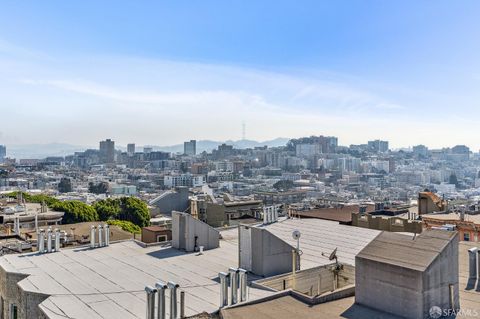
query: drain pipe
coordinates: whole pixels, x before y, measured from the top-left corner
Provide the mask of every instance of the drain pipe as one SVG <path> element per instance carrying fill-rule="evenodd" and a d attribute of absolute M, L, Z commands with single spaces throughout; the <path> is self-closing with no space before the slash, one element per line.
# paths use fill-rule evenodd
<path fill-rule="evenodd" d="M 229 275 L 228 274 L 224 272 L 220 272 L 219 274 L 220 282 L 220 308 L 222 308 L 228 305 L 228 279 Z"/>
<path fill-rule="evenodd" d="M 160 281 L 158 282 L 157 282 L 155 286 L 158 292 L 157 319 L 166 319 L 166 309 L 165 296 L 165 292 L 168 288 L 166 283 Z"/>
<path fill-rule="evenodd" d="M 169 282 L 168 281 L 167 286 L 170 290 L 170 319 L 177 319 L 177 290 L 179 287 L 179 285 L 173 282 Z"/>

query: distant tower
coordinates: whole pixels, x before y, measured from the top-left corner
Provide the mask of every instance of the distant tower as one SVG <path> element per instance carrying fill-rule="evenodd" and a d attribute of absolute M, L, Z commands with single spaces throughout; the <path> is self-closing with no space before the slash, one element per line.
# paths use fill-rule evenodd
<path fill-rule="evenodd" d="M 246 124 L 244 120 L 242 123 L 242 140 L 245 140 L 246 138 Z"/>

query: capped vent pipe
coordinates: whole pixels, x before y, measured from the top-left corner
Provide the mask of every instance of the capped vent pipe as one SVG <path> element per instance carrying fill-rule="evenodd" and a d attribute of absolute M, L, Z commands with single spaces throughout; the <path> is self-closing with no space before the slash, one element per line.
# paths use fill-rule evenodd
<path fill-rule="evenodd" d="M 230 268 L 229 269 L 230 285 L 231 295 L 231 299 L 230 304 L 233 305 L 237 303 L 238 299 L 238 269 L 232 267 Z"/>
<path fill-rule="evenodd" d="M 169 281 L 167 284 L 167 286 L 170 290 L 170 319 L 176 319 L 177 317 L 177 290 L 179 287 L 179 285 L 173 282 Z"/>
<path fill-rule="evenodd" d="M 60 233 L 59 229 L 55 229 L 55 252 L 59 252 L 60 250 Z"/>
<path fill-rule="evenodd" d="M 102 225 L 100 225 L 96 228 L 98 228 L 98 247 L 102 247 L 104 246 L 103 241 L 103 229 Z"/>
<path fill-rule="evenodd" d="M 247 271 L 244 269 L 239 268 L 238 270 L 239 274 L 240 301 L 243 302 L 247 300 Z"/>
<path fill-rule="evenodd" d="M 154 318 L 155 310 L 155 295 L 157 291 L 156 289 L 150 286 L 146 286 L 145 289 L 147 300 L 147 306 L 146 315 L 146 319 L 156 319 Z"/>
<path fill-rule="evenodd" d="M 47 232 L 47 252 L 50 253 L 52 252 L 52 231 L 50 227 Z"/>
<path fill-rule="evenodd" d="M 229 274 L 228 274 L 224 272 L 220 272 L 219 274 L 220 284 L 220 306 L 221 308 L 227 306 L 228 304 L 228 280 Z"/>
<path fill-rule="evenodd" d="M 95 248 L 95 236 L 96 230 L 95 226 L 92 225 L 91 227 L 90 238 L 90 248 Z"/>
<path fill-rule="evenodd" d="M 110 234 L 109 225 L 107 224 L 104 225 L 105 239 L 105 246 L 109 246 L 110 238 Z"/>
<path fill-rule="evenodd" d="M 41 228 L 37 236 L 38 248 L 38 252 L 40 253 L 44 253 L 45 249 L 45 231 L 42 229 Z"/>
<path fill-rule="evenodd" d="M 168 290 L 167 284 L 161 281 L 158 281 L 155 286 L 158 292 L 158 296 L 157 301 L 158 299 L 157 310 L 157 319 L 166 319 L 166 313 L 165 292 L 167 288 Z"/>

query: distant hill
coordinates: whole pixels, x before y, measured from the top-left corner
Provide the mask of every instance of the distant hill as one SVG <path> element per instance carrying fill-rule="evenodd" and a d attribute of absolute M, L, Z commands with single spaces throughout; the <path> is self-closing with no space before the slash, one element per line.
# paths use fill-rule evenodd
<path fill-rule="evenodd" d="M 7 156 L 19 159 L 40 159 L 51 156 L 64 156 L 73 154 L 75 152 L 83 151 L 90 148 L 98 148 L 98 146 L 83 146 L 60 143 L 49 143 L 47 144 L 36 144 L 14 145 L 7 145 Z M 230 140 L 222 142 L 222 141 L 201 140 L 197 141 L 197 153 L 200 153 L 204 151 L 210 152 L 215 149 L 220 145 L 224 143 L 235 146 L 233 148 L 242 149 L 251 148 L 261 146 L 275 147 L 284 146 L 291 139 L 287 138 L 277 138 L 272 140 L 260 142 L 252 140 L 240 140 L 236 141 Z M 178 145 L 164 146 L 147 145 L 151 147 L 155 150 L 176 153 L 183 153 L 183 144 L 176 144 Z M 126 150 L 125 146 L 121 145 L 116 146 L 117 149 L 124 151 Z M 142 151 L 144 146 L 137 146 L 137 151 Z"/>
<path fill-rule="evenodd" d="M 233 145 L 234 148 L 241 149 L 252 148 L 262 146 L 274 147 L 285 146 L 290 139 L 288 138 L 277 138 L 272 140 L 260 142 L 252 140 L 240 140 L 236 141 L 230 140 L 224 141 L 198 140 L 197 143 L 197 153 L 200 153 L 204 151 L 210 152 L 215 149 L 220 145 L 224 143 L 229 145 Z M 175 153 L 183 153 L 183 144 L 176 144 L 178 145 L 166 146 L 152 146 L 153 149 L 163 151 Z"/>
<path fill-rule="evenodd" d="M 50 143 L 46 144 L 36 144 L 14 145 L 7 145 L 7 156 L 19 159 L 40 159 L 51 156 L 64 156 L 72 154 L 78 151 L 82 151 L 89 148 L 85 146 L 72 145 L 63 143 Z"/>

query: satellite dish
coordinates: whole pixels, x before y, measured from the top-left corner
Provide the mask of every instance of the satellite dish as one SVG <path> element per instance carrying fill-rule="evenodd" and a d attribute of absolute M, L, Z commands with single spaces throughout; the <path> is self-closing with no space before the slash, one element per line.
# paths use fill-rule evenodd
<path fill-rule="evenodd" d="M 328 257 L 329 259 L 330 261 L 335 260 L 337 264 L 338 262 L 337 251 L 338 247 L 336 248 L 332 251 Z M 326 254 L 322 252 L 321 256 L 326 257 L 328 256 Z"/>
<path fill-rule="evenodd" d="M 329 259 L 330 261 L 335 259 L 335 260 L 337 259 L 336 252 L 337 254 L 337 249 L 339 248 L 335 248 L 333 252 L 330 254 Z"/>
<path fill-rule="evenodd" d="M 301 235 L 300 231 L 298 230 L 294 230 L 292 233 L 292 235 L 293 239 L 298 240 L 300 239 Z"/>

